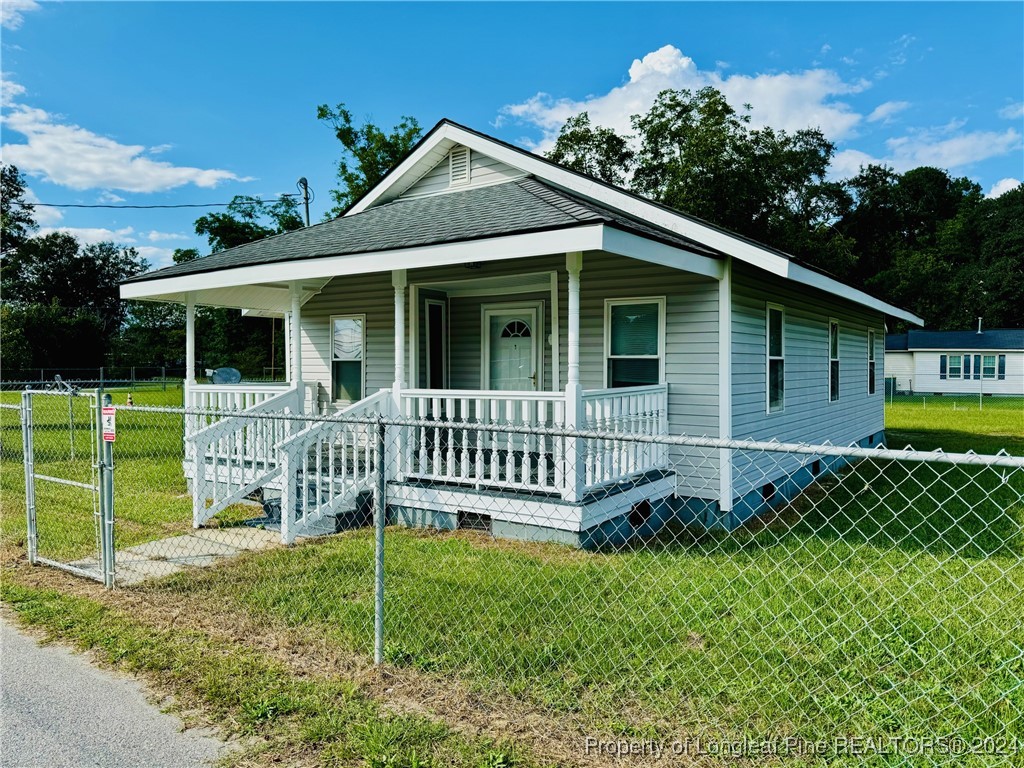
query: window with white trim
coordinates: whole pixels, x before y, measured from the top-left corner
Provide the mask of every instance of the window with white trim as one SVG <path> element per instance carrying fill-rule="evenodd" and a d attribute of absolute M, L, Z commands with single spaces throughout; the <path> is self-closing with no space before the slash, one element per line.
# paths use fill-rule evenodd
<path fill-rule="evenodd" d="M 663 379 L 665 343 L 665 297 L 655 298 L 609 299 L 605 303 L 605 329 L 606 387 L 615 388 L 659 384 Z"/>
<path fill-rule="evenodd" d="M 828 341 L 829 349 L 829 397 L 830 401 L 838 401 L 840 396 L 840 344 L 839 346 L 840 334 L 839 323 L 835 320 L 829 320 L 829 337 Z"/>
<path fill-rule="evenodd" d="M 982 375 L 984 379 L 996 379 L 996 355 L 984 355 L 982 359 Z"/>
<path fill-rule="evenodd" d="M 355 402 L 363 398 L 364 382 L 365 315 L 331 316 L 332 370 L 331 390 L 333 401 Z"/>
<path fill-rule="evenodd" d="M 784 411 L 785 398 L 785 368 L 784 309 L 781 305 L 766 304 L 766 342 L 767 364 L 767 409 L 768 413 Z"/>
<path fill-rule="evenodd" d="M 949 379 L 958 379 L 962 377 L 963 366 L 962 365 L 962 355 L 949 355 L 948 372 Z"/>
<path fill-rule="evenodd" d="M 876 389 L 875 331 L 869 329 L 867 333 L 868 355 L 868 395 L 875 395 Z"/>

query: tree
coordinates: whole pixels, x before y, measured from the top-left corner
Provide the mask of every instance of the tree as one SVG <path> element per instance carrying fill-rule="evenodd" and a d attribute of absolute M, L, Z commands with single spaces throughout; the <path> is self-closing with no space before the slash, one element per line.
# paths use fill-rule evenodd
<path fill-rule="evenodd" d="M 562 128 L 553 148 L 547 155 L 549 159 L 571 169 L 619 186 L 624 184 L 633 164 L 635 154 L 629 145 L 629 137 L 621 137 L 611 129 L 592 125 L 588 113 L 584 112 L 568 119 Z"/>
<path fill-rule="evenodd" d="M 207 237 L 212 252 L 216 252 L 274 235 L 300 228 L 305 224 L 298 210 L 298 204 L 293 197 L 282 196 L 272 204 L 249 196 L 235 196 L 223 212 L 212 213 L 199 217 L 195 222 L 196 233 Z"/>
<path fill-rule="evenodd" d="M 352 114 L 342 102 L 332 108 L 325 104 L 319 105 L 317 109 L 317 119 L 332 128 L 343 148 L 343 153 L 337 165 L 340 187 L 330 191 L 335 205 L 324 218 L 329 219 L 340 215 L 367 191 L 374 186 L 395 166 L 400 162 L 422 135 L 422 129 L 414 117 L 404 116 L 389 134 L 370 122 L 366 122 L 360 127 L 354 126 Z"/>
<path fill-rule="evenodd" d="M 25 196 L 27 187 L 25 179 L 16 166 L 3 163 L 0 167 L 0 255 L 4 255 L 19 248 L 37 228 L 34 216 L 34 206 L 26 201 Z"/>
<path fill-rule="evenodd" d="M 149 266 L 134 248 L 122 248 L 108 241 L 82 247 L 73 236 L 61 231 L 41 237 L 31 238 L 6 259 L 2 277 L 2 288 L 5 301 L 23 305 L 58 305 L 66 309 L 93 313 L 99 319 L 104 337 L 110 337 L 118 331 L 124 316 L 124 308 L 119 297 L 119 286 L 122 281 L 146 271 Z"/>
<path fill-rule="evenodd" d="M 632 116 L 633 136 L 619 136 L 609 129 L 593 127 L 586 112 L 569 119 L 563 127 L 548 158 L 615 184 L 628 183 L 631 191 L 785 251 L 815 266 L 845 277 L 856 261 L 851 241 L 834 227 L 853 201 L 842 184 L 825 179 L 835 148 L 817 128 L 789 133 L 768 128 L 750 129 L 749 105 L 738 113 L 717 89 L 708 86 L 697 91 L 667 90 L 660 93 L 646 113 Z"/>

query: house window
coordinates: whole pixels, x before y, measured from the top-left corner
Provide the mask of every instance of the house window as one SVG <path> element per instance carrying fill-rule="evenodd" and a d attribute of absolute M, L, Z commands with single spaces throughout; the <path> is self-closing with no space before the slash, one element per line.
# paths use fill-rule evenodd
<path fill-rule="evenodd" d="M 876 370 L 875 347 L 875 332 L 869 329 L 867 334 L 868 354 L 868 394 L 871 395 L 875 394 L 876 388 Z"/>
<path fill-rule="evenodd" d="M 834 320 L 829 320 L 829 397 L 830 401 L 838 401 L 840 396 L 840 353 L 839 342 L 840 334 L 838 321 Z"/>
<path fill-rule="evenodd" d="M 654 298 L 605 300 L 605 315 L 606 386 L 613 388 L 659 384 L 662 380 L 663 364 L 665 343 L 664 338 L 665 298 Z"/>
<path fill-rule="evenodd" d="M 984 355 L 982 362 L 982 374 L 984 379 L 996 379 L 996 355 Z"/>
<path fill-rule="evenodd" d="M 949 379 L 958 379 L 962 377 L 962 355 L 949 355 L 948 372 Z"/>
<path fill-rule="evenodd" d="M 973 369 L 974 367 L 973 377 L 976 381 L 981 378 L 982 362 L 982 355 L 974 355 L 974 362 Z"/>
<path fill-rule="evenodd" d="M 971 355 L 966 353 L 963 357 L 963 375 L 964 379 L 971 379 Z"/>
<path fill-rule="evenodd" d="M 947 380 L 948 364 L 948 356 L 943 354 L 939 358 L 939 376 L 940 380 Z"/>
<path fill-rule="evenodd" d="M 355 402 L 363 398 L 364 380 L 365 315 L 331 316 L 332 338 L 332 398 L 337 401 Z"/>
<path fill-rule="evenodd" d="M 1001 353 L 998 357 L 998 372 L 997 376 L 998 380 L 1006 380 L 1006 355 Z"/>
<path fill-rule="evenodd" d="M 766 308 L 767 387 L 767 409 L 769 413 L 782 411 L 784 407 L 784 396 L 785 384 L 784 361 L 785 350 L 784 343 L 784 310 L 782 306 L 768 304 Z"/>

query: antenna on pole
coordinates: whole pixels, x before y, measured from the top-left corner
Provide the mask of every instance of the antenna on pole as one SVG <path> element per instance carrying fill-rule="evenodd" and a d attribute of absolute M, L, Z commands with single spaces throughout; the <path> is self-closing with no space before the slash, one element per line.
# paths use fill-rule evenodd
<path fill-rule="evenodd" d="M 310 191 L 307 179 L 305 177 L 301 177 L 297 182 L 297 186 L 302 193 L 305 213 L 305 224 L 308 228 L 310 224 L 310 218 L 309 207 L 311 198 L 310 197 Z"/>

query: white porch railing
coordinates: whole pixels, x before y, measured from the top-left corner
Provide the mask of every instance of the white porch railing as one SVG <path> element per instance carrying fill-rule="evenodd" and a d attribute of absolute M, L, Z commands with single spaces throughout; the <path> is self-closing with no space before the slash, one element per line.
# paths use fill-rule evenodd
<path fill-rule="evenodd" d="M 556 428 L 565 425 L 565 397 L 563 393 L 448 390 L 404 390 L 401 394 L 401 415 L 407 419 L 480 424 L 472 429 L 456 429 L 445 425 L 408 427 L 398 464 L 398 479 L 412 479 L 556 493 L 564 486 L 565 438 L 529 432 L 530 427 Z M 522 426 L 522 432 L 495 431 L 487 426 Z"/>
<path fill-rule="evenodd" d="M 213 402 L 225 403 L 219 414 L 190 414 L 186 416 L 185 459 L 185 474 L 192 479 L 193 511 L 193 526 L 199 527 L 229 506 L 274 480 L 279 473 L 277 445 L 297 429 L 291 420 L 266 418 L 270 414 L 301 413 L 301 402 L 296 388 L 276 388 L 271 397 L 261 397 L 266 393 L 262 387 L 256 392 L 244 393 L 240 384 L 223 398 L 207 397 L 209 390 L 201 390 L 192 401 L 207 404 L 193 407 L 214 408 Z M 226 403 L 240 404 L 245 402 L 253 403 L 244 409 L 236 409 Z"/>
<path fill-rule="evenodd" d="M 587 391 L 583 393 L 583 430 L 634 435 L 667 435 L 667 384 Z M 613 439 L 588 439 L 585 454 L 585 488 L 590 489 L 650 471 L 666 467 L 669 461 L 665 445 Z"/>
<path fill-rule="evenodd" d="M 583 461 L 582 472 L 569 472 L 570 438 L 531 432 L 530 428 L 560 428 L 566 424 L 567 401 L 564 393 L 443 390 L 406 390 L 401 393 L 401 415 L 406 419 L 473 424 L 472 428 L 459 429 L 444 423 L 408 427 L 397 466 L 397 478 L 560 494 L 566 499 L 579 499 L 586 491 L 665 466 L 667 458 L 663 447 L 626 440 L 572 438 Z M 592 391 L 583 393 L 581 429 L 617 433 L 657 435 L 667 433 L 667 385 Z M 522 431 L 497 431 L 488 427 L 522 426 Z"/>
<path fill-rule="evenodd" d="M 282 478 L 281 515 L 282 543 L 289 544 L 326 515 L 354 507 L 360 494 L 372 490 L 376 471 L 375 444 L 376 425 L 370 421 L 358 423 L 354 420 L 392 414 L 393 399 L 390 390 L 382 390 L 337 413 L 335 417 L 351 418 L 354 422 L 317 421 L 300 431 L 291 435 L 277 447 Z"/>

